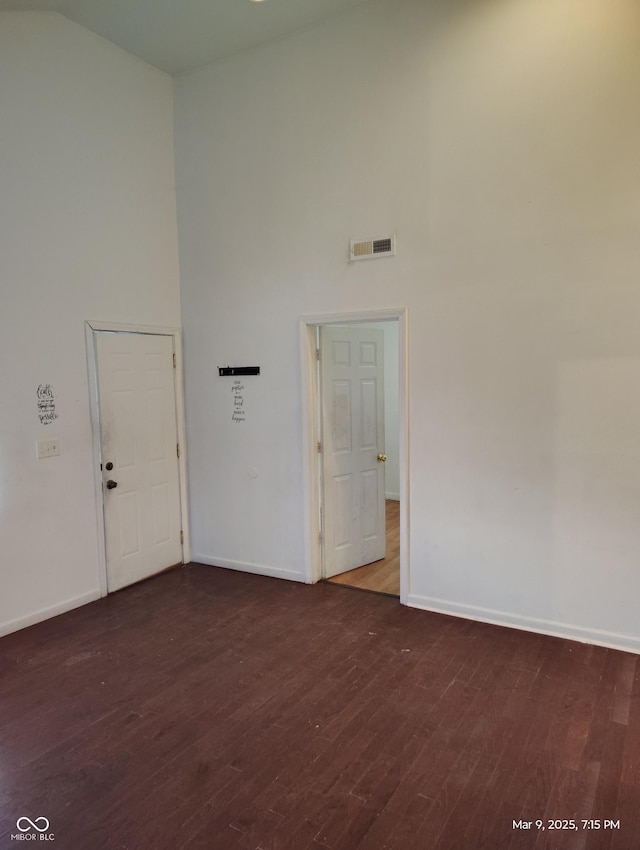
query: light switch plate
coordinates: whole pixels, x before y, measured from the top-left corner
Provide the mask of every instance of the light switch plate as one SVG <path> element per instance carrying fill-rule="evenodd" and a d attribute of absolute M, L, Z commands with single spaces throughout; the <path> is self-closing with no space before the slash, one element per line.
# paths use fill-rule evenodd
<path fill-rule="evenodd" d="M 48 440 L 41 440 L 37 442 L 37 457 L 40 459 L 60 455 L 60 441 L 57 439 L 50 439 Z"/>

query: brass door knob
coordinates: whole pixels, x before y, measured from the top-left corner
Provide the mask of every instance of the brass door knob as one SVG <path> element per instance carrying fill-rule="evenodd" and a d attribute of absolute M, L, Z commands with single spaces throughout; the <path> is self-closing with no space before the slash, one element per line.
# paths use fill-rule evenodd
<path fill-rule="evenodd" d="M 377 456 L 377 461 L 380 462 L 386 462 L 387 458 L 386 454 L 380 453 Z"/>

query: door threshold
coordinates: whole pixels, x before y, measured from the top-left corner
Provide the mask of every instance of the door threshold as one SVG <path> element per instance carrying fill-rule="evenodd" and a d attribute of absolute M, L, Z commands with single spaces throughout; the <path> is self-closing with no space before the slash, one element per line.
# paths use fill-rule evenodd
<path fill-rule="evenodd" d="M 342 582 L 336 582 L 329 579 L 322 578 L 319 583 L 329 584 L 335 587 L 339 587 L 354 591 L 356 591 L 378 595 L 399 600 L 399 594 L 395 594 L 378 590 L 346 584 Z"/>

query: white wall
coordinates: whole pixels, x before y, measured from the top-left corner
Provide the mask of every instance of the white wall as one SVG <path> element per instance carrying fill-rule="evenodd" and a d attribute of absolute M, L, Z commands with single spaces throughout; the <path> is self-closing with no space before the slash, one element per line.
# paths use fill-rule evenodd
<path fill-rule="evenodd" d="M 161 325 L 180 325 L 174 176 L 171 78 L 56 14 L 1 12 L 0 17 L 0 215 L 0 360 L 2 367 L 0 406 L 0 634 L 98 596 L 97 529 L 84 329 L 85 319 Z M 41 425 L 36 410 L 36 389 L 41 383 L 53 386 L 58 417 L 51 425 Z M 62 450 L 60 457 L 36 460 L 36 440 L 59 438 Z"/>
<path fill-rule="evenodd" d="M 410 604 L 640 649 L 640 334 L 637 327 L 640 308 L 640 6 L 633 0 L 476 0 L 442 3 L 413 0 L 373 0 L 340 19 L 176 80 L 176 135 L 194 554 L 210 559 L 301 579 L 304 565 L 300 374 L 297 319 L 300 315 L 403 306 L 409 307 L 411 505 Z M 398 233 L 398 257 L 386 262 L 346 263 L 348 239 L 388 232 Z M 216 366 L 228 364 L 260 364 L 262 376 L 246 381 L 247 422 L 232 424 L 229 381 L 216 377 Z"/>

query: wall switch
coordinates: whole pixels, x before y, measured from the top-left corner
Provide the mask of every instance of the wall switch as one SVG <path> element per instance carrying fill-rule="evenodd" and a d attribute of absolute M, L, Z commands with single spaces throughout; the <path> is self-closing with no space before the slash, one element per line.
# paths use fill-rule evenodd
<path fill-rule="evenodd" d="M 40 459 L 60 455 L 60 441 L 57 439 L 51 439 L 49 440 L 41 440 L 37 442 L 37 457 Z"/>

